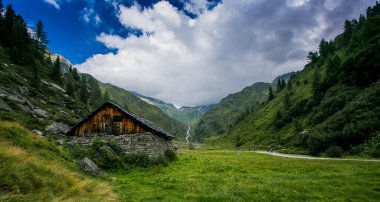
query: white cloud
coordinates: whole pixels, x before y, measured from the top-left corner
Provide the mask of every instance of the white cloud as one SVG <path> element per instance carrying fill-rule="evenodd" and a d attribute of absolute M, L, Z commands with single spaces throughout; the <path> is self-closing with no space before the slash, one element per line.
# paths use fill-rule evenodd
<path fill-rule="evenodd" d="M 57 9 L 60 9 L 60 5 L 58 4 L 56 0 L 44 0 L 45 2 L 51 5 Z"/>
<path fill-rule="evenodd" d="M 109 82 L 124 88 L 180 105 L 198 105 L 214 103 L 230 93 L 238 91 L 246 86 L 259 81 L 270 81 L 278 75 L 292 71 L 301 69 L 306 62 L 305 58 L 308 51 L 317 49 L 318 44 L 322 37 L 329 39 L 340 32 L 344 19 L 355 17 L 370 4 L 359 4 L 354 1 L 341 1 L 339 5 L 325 4 L 315 0 L 272 1 L 252 0 L 227 0 L 210 11 L 205 8 L 205 1 L 193 1 L 193 12 L 198 12 L 199 16 L 195 19 L 190 18 L 166 1 L 159 2 L 151 8 L 142 9 L 138 4 L 131 7 L 119 6 L 118 19 L 123 26 L 143 30 L 143 35 L 139 37 L 132 35 L 126 38 L 116 35 L 101 33 L 96 39 L 109 48 L 116 49 L 116 53 L 100 54 L 95 55 L 76 67 L 82 71 L 89 73 L 104 82 Z"/>

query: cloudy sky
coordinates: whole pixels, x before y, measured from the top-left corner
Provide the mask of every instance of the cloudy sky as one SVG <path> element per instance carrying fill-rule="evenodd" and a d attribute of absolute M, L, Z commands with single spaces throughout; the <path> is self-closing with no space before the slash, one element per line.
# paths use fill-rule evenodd
<path fill-rule="evenodd" d="M 225 0 L 221 1 L 199 0 L 176 0 L 172 1 L 144 0 L 137 1 L 117 0 L 36 0 L 26 2 L 22 0 L 10 0 L 3 3 L 12 3 L 17 11 L 22 14 L 31 25 L 40 18 L 44 21 L 51 42 L 49 46 L 52 51 L 63 55 L 73 62 L 80 71 L 92 74 L 101 81 L 109 83 L 181 106 L 194 106 L 215 103 L 229 94 L 240 90 L 246 86 L 259 81 L 270 81 L 280 74 L 302 69 L 306 62 L 307 52 L 317 50 L 320 38 L 331 39 L 342 32 L 344 19 L 356 18 L 375 2 L 375 0 Z"/>

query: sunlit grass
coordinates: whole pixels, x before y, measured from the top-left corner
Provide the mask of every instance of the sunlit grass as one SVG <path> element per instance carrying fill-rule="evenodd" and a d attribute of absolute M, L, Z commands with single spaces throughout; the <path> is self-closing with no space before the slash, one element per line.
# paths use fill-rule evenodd
<path fill-rule="evenodd" d="M 161 168 L 157 167 L 148 169 L 133 169 L 125 173 L 115 174 L 110 174 L 109 180 L 115 187 L 121 199 L 127 201 L 380 201 L 380 163 L 374 162 L 336 161 L 289 159 L 245 152 L 238 155 L 233 151 L 183 151 L 178 160 L 167 167 Z"/>
<path fill-rule="evenodd" d="M 67 161 L 66 156 L 63 151 L 51 143 L 24 129 L 18 124 L 7 122 L 0 122 L 0 201 L 115 201 L 116 197 L 112 189 L 108 184 L 84 175 L 75 166 L 74 162 Z"/>

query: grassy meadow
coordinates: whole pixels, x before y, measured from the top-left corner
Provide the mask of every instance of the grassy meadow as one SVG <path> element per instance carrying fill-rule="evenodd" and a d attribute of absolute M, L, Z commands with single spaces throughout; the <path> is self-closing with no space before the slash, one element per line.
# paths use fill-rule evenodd
<path fill-rule="evenodd" d="M 178 156 L 178 160 L 166 167 L 136 168 L 129 170 L 124 173 L 110 173 L 106 178 L 114 188 L 121 201 L 380 201 L 380 162 L 374 162 L 290 159 L 248 152 L 241 152 L 239 156 L 235 151 L 192 151 L 184 151 Z"/>
<path fill-rule="evenodd" d="M 380 162 L 291 159 L 250 152 L 241 152 L 238 156 L 236 151 L 183 150 L 176 161 L 169 163 L 167 167 L 153 166 L 148 168 L 134 167 L 118 172 L 107 172 L 104 176 L 100 177 L 91 176 L 80 171 L 67 153 L 53 143 L 32 133 L 16 123 L 0 121 L 0 201 L 367 201 L 380 201 Z"/>
<path fill-rule="evenodd" d="M 111 186 L 100 179 L 95 178 L 85 174 L 76 167 L 75 162 L 69 161 L 69 157 L 63 150 L 52 143 L 23 128 L 20 124 L 8 122 L 0 121 L 0 201 L 83 201 L 116 201 L 117 198 L 113 191 Z"/>

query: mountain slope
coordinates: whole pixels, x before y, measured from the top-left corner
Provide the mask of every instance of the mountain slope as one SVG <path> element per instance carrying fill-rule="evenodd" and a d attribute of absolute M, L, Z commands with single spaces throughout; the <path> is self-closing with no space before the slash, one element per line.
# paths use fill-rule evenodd
<path fill-rule="evenodd" d="M 166 103 L 160 100 L 142 95 L 134 92 L 133 94 L 137 96 L 144 101 L 152 105 L 154 105 L 160 108 L 164 113 L 182 123 L 188 125 L 192 126 L 196 124 L 200 119 L 212 106 L 213 105 L 201 106 L 189 107 L 185 106 L 178 109 L 172 104 Z"/>
<path fill-rule="evenodd" d="M 362 15 L 358 20 L 345 21 L 345 31 L 330 42 L 322 40 L 319 47 L 319 52 L 310 52 L 308 57 L 309 62 L 302 71 L 290 80 L 284 90 L 278 93 L 273 100 L 256 109 L 233 127 L 231 131 L 221 138 L 220 142 L 231 146 L 256 147 L 269 146 L 279 148 L 291 148 L 313 154 L 325 153 L 331 156 L 339 156 L 343 153 L 365 155 L 380 157 L 380 80 L 380 2 L 373 7 L 369 8 L 366 16 Z"/>
<path fill-rule="evenodd" d="M 260 82 L 245 88 L 241 91 L 230 95 L 223 99 L 216 105 L 215 105 L 206 113 L 204 115 L 196 126 L 194 134 L 191 138 L 194 141 L 199 141 L 205 138 L 215 135 L 220 135 L 228 131 L 231 125 L 235 123 L 243 113 L 262 102 L 265 101 L 268 95 L 268 89 L 270 85 L 269 83 L 264 83 Z"/>

